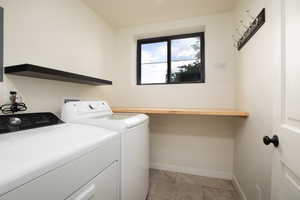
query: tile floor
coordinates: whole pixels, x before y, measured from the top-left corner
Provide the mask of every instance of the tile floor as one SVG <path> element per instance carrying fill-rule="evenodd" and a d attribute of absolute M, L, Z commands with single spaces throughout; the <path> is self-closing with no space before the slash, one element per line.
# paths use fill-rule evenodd
<path fill-rule="evenodd" d="M 236 191 L 233 186 L 232 181 L 228 180 L 218 179 L 191 175 L 158 170 L 150 169 L 150 189 L 149 194 L 147 200 L 240 200 Z"/>

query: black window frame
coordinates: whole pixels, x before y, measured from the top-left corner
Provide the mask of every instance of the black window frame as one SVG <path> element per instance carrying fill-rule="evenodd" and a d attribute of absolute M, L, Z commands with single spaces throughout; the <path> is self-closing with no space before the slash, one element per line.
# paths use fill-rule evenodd
<path fill-rule="evenodd" d="M 152 38 L 143 39 L 137 40 L 137 60 L 136 73 L 136 77 L 137 85 L 158 85 L 179 84 L 186 84 L 201 83 L 205 83 L 205 32 L 195 32 L 197 33 L 184 34 L 168 36 Z M 183 82 L 171 82 L 170 80 L 171 68 L 171 41 L 174 40 L 179 39 L 190 38 L 193 37 L 200 37 L 200 50 L 201 62 L 202 66 L 200 70 L 201 77 L 202 79 L 197 81 Z M 167 82 L 165 83 L 141 83 L 141 65 L 142 67 L 141 58 L 141 48 L 143 44 L 157 43 L 159 42 L 167 42 L 167 61 L 168 65 L 167 76 Z"/>

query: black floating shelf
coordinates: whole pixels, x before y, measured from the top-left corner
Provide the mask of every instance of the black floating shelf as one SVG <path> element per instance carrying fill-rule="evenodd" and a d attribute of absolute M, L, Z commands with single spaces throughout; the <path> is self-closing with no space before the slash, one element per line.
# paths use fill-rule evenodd
<path fill-rule="evenodd" d="M 82 75 L 68 72 L 42 67 L 30 64 L 20 64 L 22 65 L 18 65 L 5 67 L 5 74 L 10 74 L 14 75 L 31 77 L 35 78 L 53 80 L 83 84 L 98 86 L 101 85 L 112 85 L 112 81 L 100 79 L 92 77 Z"/>

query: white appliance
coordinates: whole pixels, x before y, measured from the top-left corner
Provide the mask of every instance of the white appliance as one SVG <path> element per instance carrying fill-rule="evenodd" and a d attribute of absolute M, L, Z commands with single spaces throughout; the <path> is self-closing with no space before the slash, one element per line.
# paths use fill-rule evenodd
<path fill-rule="evenodd" d="M 110 200 L 119 200 L 120 176 L 120 133 L 93 126 L 61 123 L 48 113 L 41 113 L 39 114 L 29 114 L 9 116 L 0 116 L 0 200 Z"/>
<path fill-rule="evenodd" d="M 148 192 L 149 178 L 149 119 L 147 115 L 141 114 L 114 114 L 108 104 L 103 101 L 82 101 L 78 102 L 69 102 L 64 105 L 62 109 L 62 119 L 67 122 L 93 125 L 117 131 L 121 133 L 121 200 L 145 200 Z"/>

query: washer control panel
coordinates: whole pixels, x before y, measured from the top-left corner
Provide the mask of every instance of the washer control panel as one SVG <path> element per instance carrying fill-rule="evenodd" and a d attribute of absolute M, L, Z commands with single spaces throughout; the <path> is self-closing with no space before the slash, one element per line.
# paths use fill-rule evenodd
<path fill-rule="evenodd" d="M 5 115 L 1 115 L 0 118 L 0 134 L 8 133 L 23 130 L 42 127 L 47 126 L 63 123 L 59 118 L 52 113 L 27 113 L 29 114 L 25 114 Z"/>

